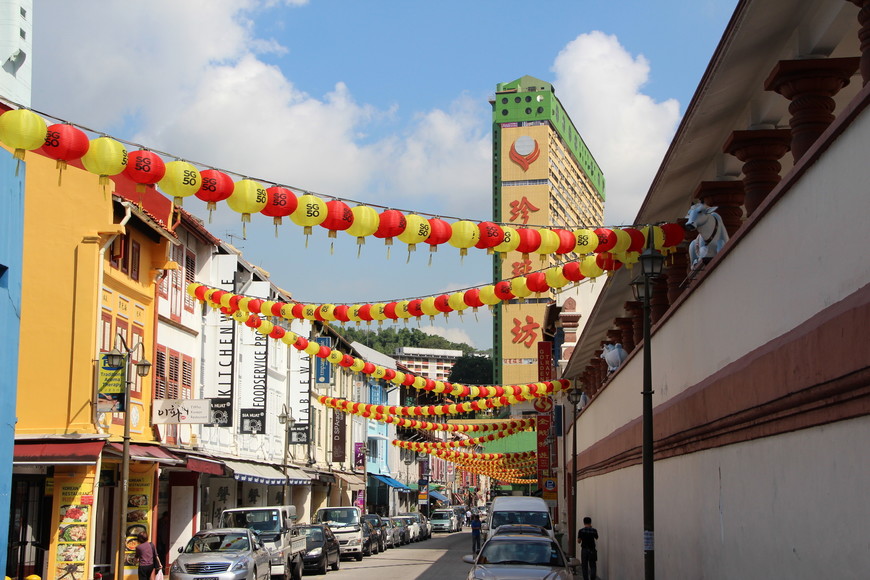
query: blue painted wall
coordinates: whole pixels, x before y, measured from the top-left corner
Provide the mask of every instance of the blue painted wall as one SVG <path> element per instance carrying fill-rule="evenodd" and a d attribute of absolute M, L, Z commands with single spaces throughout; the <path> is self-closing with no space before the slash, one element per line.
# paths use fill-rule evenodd
<path fill-rule="evenodd" d="M 21 297 L 23 228 L 23 204 L 25 165 L 21 164 L 19 175 L 15 175 L 17 162 L 7 150 L 0 148 L 0 345 L 0 398 L 4 403 L 0 408 L 0 548 L 8 545 L 9 518 L 16 409 L 17 377 Z M 0 569 L 6 570 L 7 551 L 3 548 L 0 552 Z"/>
<path fill-rule="evenodd" d="M 387 457 L 389 443 L 386 441 L 387 433 L 387 424 L 376 421 L 368 420 L 367 435 L 374 435 L 378 453 L 376 457 L 369 456 L 367 459 L 367 472 L 377 474 L 389 474 L 390 471 L 388 466 Z M 369 380 L 369 403 L 375 405 L 387 405 L 387 396 L 385 387 L 378 380 Z"/>

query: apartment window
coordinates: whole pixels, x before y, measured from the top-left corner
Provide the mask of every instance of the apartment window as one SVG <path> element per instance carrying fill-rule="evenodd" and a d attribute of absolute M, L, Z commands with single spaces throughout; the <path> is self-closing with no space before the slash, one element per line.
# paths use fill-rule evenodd
<path fill-rule="evenodd" d="M 196 256 L 192 251 L 187 250 L 185 255 L 184 268 L 185 286 L 195 282 L 196 274 Z M 189 312 L 193 313 L 196 301 L 195 298 L 186 292 L 184 292 L 184 309 Z"/>
<path fill-rule="evenodd" d="M 166 396 L 167 399 L 179 399 L 180 384 L 181 360 L 179 354 L 175 351 L 170 350 L 168 353 L 168 362 Z"/>
<path fill-rule="evenodd" d="M 109 252 L 109 258 L 110 264 L 113 268 L 118 269 L 123 261 L 126 253 L 126 245 L 127 239 L 125 235 L 120 235 L 115 238 L 110 247 Z"/>
<path fill-rule="evenodd" d="M 166 358 L 167 360 L 166 349 L 163 347 L 157 347 L 154 366 L 154 399 L 166 399 Z"/>
<path fill-rule="evenodd" d="M 129 274 L 132 280 L 139 281 L 140 277 L 140 261 L 141 247 L 139 243 L 135 241 L 132 241 L 130 247 L 130 265 Z"/>
<path fill-rule="evenodd" d="M 182 269 L 185 263 L 185 249 L 181 245 L 172 247 L 172 260 L 179 265 L 179 269 L 170 271 L 169 275 L 170 281 L 169 299 L 170 303 L 170 315 L 171 319 L 177 322 L 181 320 L 181 313 L 184 293 L 182 289 L 184 273 Z"/>
<path fill-rule="evenodd" d="M 193 379 L 193 372 L 194 366 L 192 357 L 184 356 L 182 358 L 181 385 L 181 399 L 192 399 Z"/>
<path fill-rule="evenodd" d="M 112 333 L 112 314 L 107 312 L 102 312 L 101 317 L 101 343 L 100 350 L 103 352 L 107 352 L 111 350 L 113 346 Z"/>

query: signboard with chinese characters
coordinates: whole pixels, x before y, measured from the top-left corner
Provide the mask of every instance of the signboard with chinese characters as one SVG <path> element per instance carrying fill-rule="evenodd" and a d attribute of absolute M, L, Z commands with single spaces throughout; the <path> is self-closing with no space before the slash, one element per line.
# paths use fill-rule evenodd
<path fill-rule="evenodd" d="M 332 461 L 338 463 L 342 463 L 346 461 L 346 413 L 334 409 L 332 413 L 333 418 L 332 425 Z"/>
<path fill-rule="evenodd" d="M 156 464 L 137 464 L 135 473 L 131 472 L 129 480 L 128 499 L 125 521 L 126 522 L 125 569 L 134 570 L 138 568 L 135 549 L 139 542 L 135 536 L 142 531 L 148 533 L 152 530 L 151 522 L 155 504 L 154 486 L 153 485 L 156 472 Z"/>
<path fill-rule="evenodd" d="M 354 467 L 364 469 L 366 462 L 366 454 L 365 443 L 361 442 L 354 442 Z"/>
<path fill-rule="evenodd" d="M 538 343 L 543 336 L 542 324 L 545 318 L 546 303 L 533 303 L 530 298 L 523 304 L 502 304 L 502 311 L 503 329 L 501 335 L 502 371 L 502 382 L 506 384 L 520 384 L 538 382 Z"/>
<path fill-rule="evenodd" d="M 549 476 L 551 467 L 550 461 L 551 457 L 550 432 L 552 425 L 552 412 L 539 412 L 536 417 L 537 433 L 537 471 L 538 481 L 542 482 L 544 477 Z"/>
<path fill-rule="evenodd" d="M 155 399 L 152 404 L 152 424 L 212 424 L 212 408 L 210 399 Z"/>

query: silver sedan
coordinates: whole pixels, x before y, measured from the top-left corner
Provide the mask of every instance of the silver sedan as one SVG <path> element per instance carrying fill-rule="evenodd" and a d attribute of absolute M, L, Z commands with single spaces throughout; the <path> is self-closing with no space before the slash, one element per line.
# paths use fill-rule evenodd
<path fill-rule="evenodd" d="M 463 560 L 473 565 L 467 577 L 468 580 L 505 579 L 543 580 L 573 580 L 572 569 L 580 564 L 576 558 L 567 558 L 557 543 L 547 536 L 541 536 L 518 534 L 493 535 L 483 546 L 479 554 L 463 556 Z"/>
<path fill-rule="evenodd" d="M 271 575 L 270 553 L 256 534 L 247 528 L 220 528 L 222 529 L 203 530 L 195 534 L 184 548 L 179 548 L 179 554 L 170 568 L 170 580 L 269 580 Z"/>

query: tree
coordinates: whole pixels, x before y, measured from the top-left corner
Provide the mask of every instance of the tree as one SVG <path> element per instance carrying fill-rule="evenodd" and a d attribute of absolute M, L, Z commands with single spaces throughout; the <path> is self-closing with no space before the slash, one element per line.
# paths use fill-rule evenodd
<path fill-rule="evenodd" d="M 487 385 L 492 384 L 493 378 L 493 372 L 492 361 L 490 357 L 473 354 L 466 354 L 456 360 L 451 370 L 448 381 L 454 383 L 477 385 Z"/>

